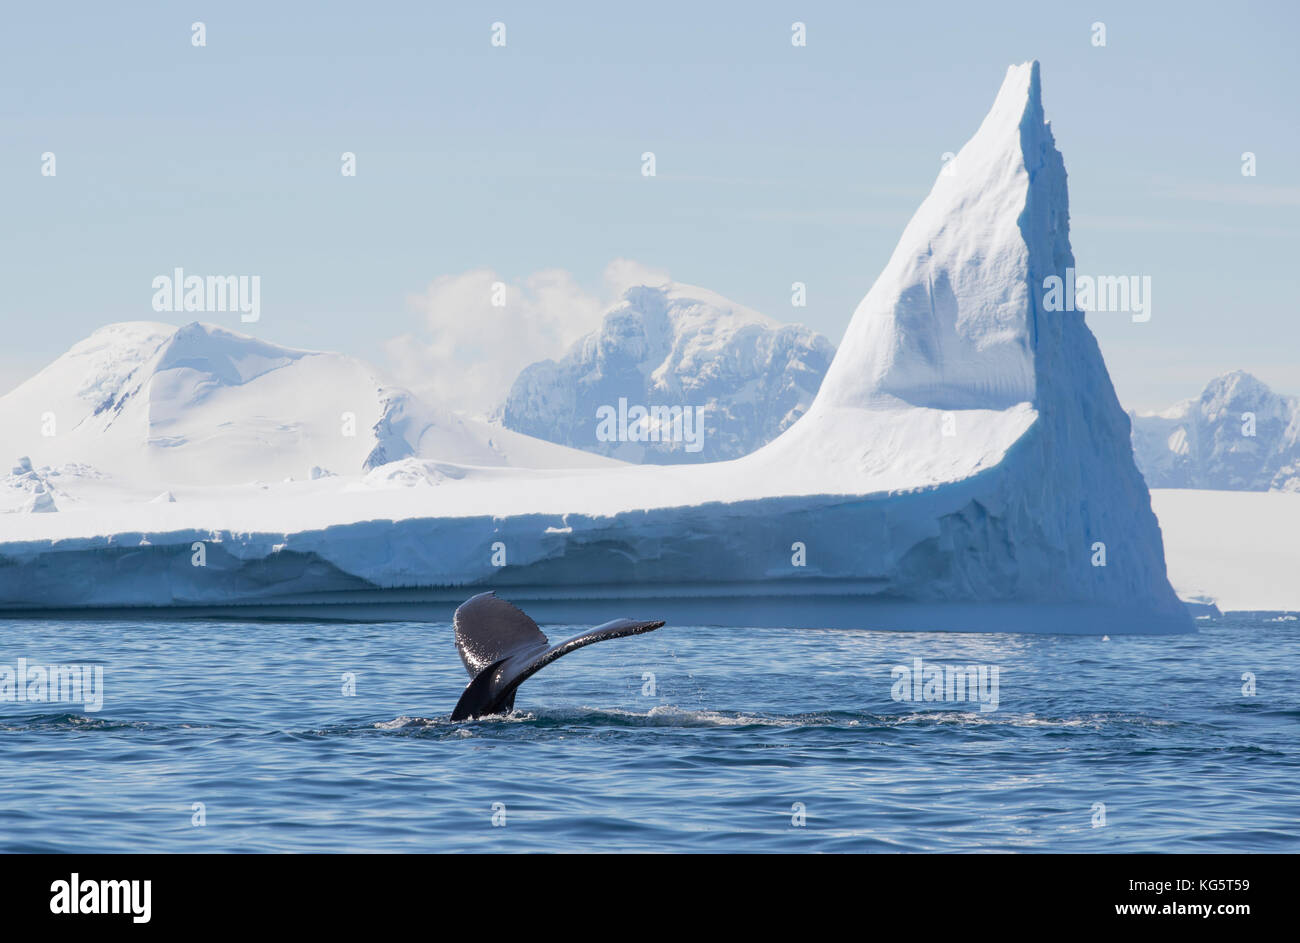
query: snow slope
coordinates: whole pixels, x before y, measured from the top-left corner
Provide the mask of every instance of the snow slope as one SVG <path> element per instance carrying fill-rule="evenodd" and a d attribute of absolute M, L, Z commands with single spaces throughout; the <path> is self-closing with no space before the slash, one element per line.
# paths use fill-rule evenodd
<path fill-rule="evenodd" d="M 10 463 L 26 456 L 36 469 L 63 470 L 64 490 L 72 496 L 78 463 L 96 473 L 83 475 L 82 492 L 95 491 L 92 481 L 114 478 L 120 485 L 156 494 L 164 488 L 227 485 L 310 477 L 312 468 L 355 475 L 391 460 L 415 456 L 469 464 L 550 467 L 592 466 L 612 463 L 418 403 L 407 391 L 384 385 L 366 363 L 343 355 L 285 348 L 212 325 L 193 323 L 178 329 L 164 324 L 137 322 L 108 325 L 82 341 L 33 378 L 0 399 L 0 438 Z M 14 503 L 0 488 L 0 509 Z"/>
<path fill-rule="evenodd" d="M 1211 380 L 1199 396 L 1160 412 L 1132 413 L 1133 445 L 1138 464 L 1151 488 L 1183 488 L 1258 491 L 1274 490 L 1300 492 L 1300 398 L 1275 394 L 1266 385 L 1245 371 L 1234 371 Z M 1254 417 L 1253 428 L 1247 421 L 1248 414 Z"/>
<path fill-rule="evenodd" d="M 606 314 L 599 329 L 576 342 L 562 358 L 534 363 L 519 374 L 501 411 L 504 426 L 537 437 L 634 462 L 706 462 L 741 457 L 773 439 L 803 415 L 815 395 L 835 352 L 830 340 L 798 324 L 784 325 L 695 285 L 671 284 L 630 287 L 621 301 Z M 633 406 L 685 406 L 699 411 L 703 436 L 694 449 L 680 437 L 671 441 L 648 441 L 636 431 L 639 441 L 601 441 L 597 415 L 602 406 L 616 409 L 621 397 Z"/>
<path fill-rule="evenodd" d="M 85 513 L 0 515 L 0 599 L 6 607 L 187 606 L 193 613 L 242 605 L 244 613 L 325 609 L 337 614 L 443 618 L 472 591 L 491 585 L 546 620 L 604 619 L 634 610 L 685 623 L 1069 632 L 1184 631 L 1192 624 L 1166 579 L 1160 533 L 1129 443 L 1129 426 L 1082 313 L 1042 311 L 1042 280 L 1071 266 L 1065 167 L 1043 117 L 1037 63 L 1011 67 L 991 111 L 909 223 L 896 251 L 858 309 L 808 414 L 766 446 L 738 460 L 705 464 L 531 471 L 407 459 L 403 473 L 380 480 L 337 477 L 284 486 Z M 203 543 L 207 565 L 193 566 L 195 543 Z"/>

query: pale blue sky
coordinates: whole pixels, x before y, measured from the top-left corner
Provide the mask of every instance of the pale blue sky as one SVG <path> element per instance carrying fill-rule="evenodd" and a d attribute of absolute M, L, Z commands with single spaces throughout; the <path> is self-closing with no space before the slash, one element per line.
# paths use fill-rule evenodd
<path fill-rule="evenodd" d="M 801 320 L 837 341 L 935 176 L 943 152 L 958 149 L 980 123 L 1009 63 L 1041 59 L 1045 104 L 1070 174 L 1074 248 L 1081 272 L 1152 275 L 1153 319 L 1137 325 L 1121 315 L 1090 316 L 1125 405 L 1160 406 L 1194 393 L 1214 374 L 1240 366 L 1285 392 L 1300 393 L 1300 315 L 1295 305 L 1300 233 L 1300 70 L 1293 47 L 1300 25 L 1296 3 L 1194 4 L 987 4 L 697 3 L 301 3 L 10 5 L 0 37 L 1 274 L 0 392 L 10 388 L 98 326 L 114 320 L 169 319 L 150 310 L 150 279 L 179 265 L 196 274 L 261 274 L 263 319 L 250 331 L 291 346 L 344 350 L 385 364 L 385 341 L 422 328 L 410 298 L 436 278 L 487 266 L 512 281 L 544 268 L 564 268 L 595 293 L 608 262 L 625 256 L 785 320 Z M 790 282 L 808 283 L 808 308 L 790 308 Z M 340 152 L 357 153 L 358 177 L 339 175 Z M 790 46 L 792 21 L 807 22 L 808 47 Z M 207 48 L 190 46 L 190 22 L 206 22 Z M 507 23 L 507 47 L 489 45 L 491 22 Z M 39 176 L 42 152 L 57 154 L 57 178 Z M 656 152 L 658 177 L 641 177 L 640 154 Z M 1258 176 L 1241 176 L 1241 152 L 1257 153 Z M 1091 45 L 1092 22 L 1106 23 L 1107 47 Z"/>

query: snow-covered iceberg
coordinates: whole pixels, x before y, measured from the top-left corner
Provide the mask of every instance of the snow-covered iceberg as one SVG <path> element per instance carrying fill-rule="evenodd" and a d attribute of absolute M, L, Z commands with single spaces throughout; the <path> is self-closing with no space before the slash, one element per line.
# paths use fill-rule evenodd
<path fill-rule="evenodd" d="M 1166 540 L 1167 558 L 1172 583 L 1181 598 L 1201 610 L 1289 613 L 1285 618 L 1295 619 L 1300 612 L 1300 581 L 1295 577 L 1300 567 L 1300 492 L 1169 489 L 1152 490 L 1152 502 Z"/>
<path fill-rule="evenodd" d="M 808 414 L 763 448 L 738 460 L 698 465 L 521 469 L 407 457 L 399 475 L 333 476 L 297 483 L 95 510 L 0 516 L 0 600 L 5 608 L 187 607 L 188 612 L 444 618 L 470 593 L 492 586 L 547 622 L 600 620 L 631 612 L 691 624 L 1112 633 L 1184 631 L 1192 624 L 1167 581 L 1160 533 L 1129 443 L 1129 426 L 1082 313 L 1043 310 L 1043 280 L 1072 266 L 1064 164 L 1043 115 L 1037 62 L 1010 68 L 990 113 L 910 221 L 893 256 L 857 311 Z"/>

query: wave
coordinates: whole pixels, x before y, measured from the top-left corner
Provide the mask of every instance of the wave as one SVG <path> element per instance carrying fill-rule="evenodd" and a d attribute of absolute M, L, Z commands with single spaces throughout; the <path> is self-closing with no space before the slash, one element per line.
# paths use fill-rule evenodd
<path fill-rule="evenodd" d="M 661 704 L 645 712 L 620 709 L 587 708 L 512 712 L 467 722 L 453 722 L 447 717 L 428 718 L 404 716 L 371 725 L 382 731 L 463 730 L 469 736 L 473 730 L 524 725 L 541 728 L 563 727 L 569 730 L 597 727 L 622 728 L 859 728 L 884 730 L 907 726 L 1087 727 L 1096 729 L 1119 725 L 1150 727 L 1176 726 L 1178 722 L 1141 715 L 1103 713 L 1049 718 L 1031 713 L 936 710 L 922 710 L 893 714 L 835 711 L 786 715 L 760 712 L 686 708 Z"/>
<path fill-rule="evenodd" d="M 83 730 L 108 730 L 141 729 L 152 726 L 144 721 L 122 721 L 73 712 L 61 712 L 57 713 L 21 714 L 0 717 L 0 731 L 17 732 L 28 730 L 68 729 Z"/>

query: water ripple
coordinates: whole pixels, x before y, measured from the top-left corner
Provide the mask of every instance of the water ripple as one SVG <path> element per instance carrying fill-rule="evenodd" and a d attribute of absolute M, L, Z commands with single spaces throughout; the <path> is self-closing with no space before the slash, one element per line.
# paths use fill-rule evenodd
<path fill-rule="evenodd" d="M 0 701 L 0 849 L 7 851 L 535 851 L 620 849 L 650 851 L 1299 851 L 1300 623 L 1292 616 L 1201 620 L 1195 636 L 1122 637 L 908 634 L 678 627 L 573 654 L 526 683 L 511 715 L 453 724 L 448 715 L 466 681 L 445 627 L 410 624 L 5 622 L 0 663 L 104 665 L 104 708 Z M 998 709 L 983 712 L 977 703 L 896 701 L 892 668 L 925 663 L 999 667 Z"/>

